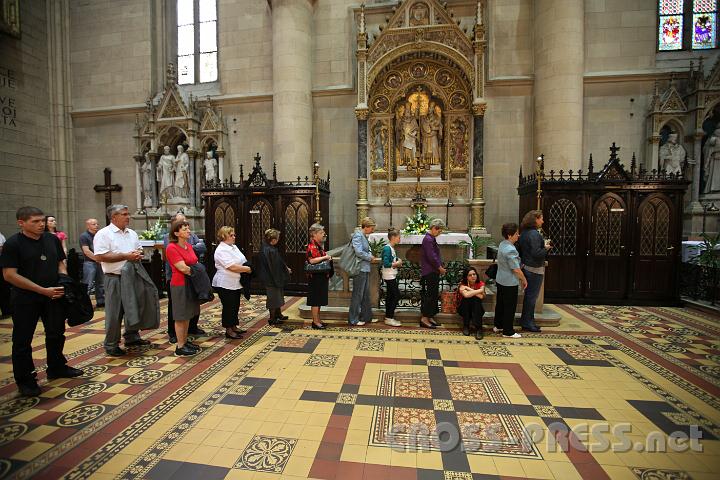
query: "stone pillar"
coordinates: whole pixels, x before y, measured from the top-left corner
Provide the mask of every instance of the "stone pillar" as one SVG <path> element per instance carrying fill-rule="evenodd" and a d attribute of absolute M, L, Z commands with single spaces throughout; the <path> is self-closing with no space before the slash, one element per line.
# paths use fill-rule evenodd
<path fill-rule="evenodd" d="M 312 20 L 314 0 L 272 0 L 273 64 L 273 160 L 282 170 L 286 178 L 303 177 L 310 174 L 312 170 L 312 65 Z"/>
<path fill-rule="evenodd" d="M 483 190 L 483 170 L 484 118 L 486 104 L 478 104 L 473 106 L 474 119 L 473 126 L 473 154 L 471 215 L 469 233 L 475 235 L 487 235 L 487 231 L 484 224 L 484 210 L 485 204 Z"/>
<path fill-rule="evenodd" d="M 219 181 L 222 181 L 224 177 L 224 161 L 225 151 L 217 149 L 216 152 L 218 163 L 218 177 Z"/>
<path fill-rule="evenodd" d="M 544 154 L 549 166 L 556 171 L 582 168 L 583 122 L 584 26 L 584 2 L 576 0 L 534 0 L 534 7 L 534 121 L 534 155 Z"/>
<path fill-rule="evenodd" d="M 134 155 L 135 167 L 136 189 L 137 213 L 144 209 L 143 188 L 142 182 L 141 167 L 144 160 L 142 155 Z"/>
<path fill-rule="evenodd" d="M 153 150 L 148 151 L 148 155 L 151 161 L 153 175 L 153 179 L 155 179 L 157 174 L 157 164 L 158 154 Z M 160 205 L 158 190 L 158 186 L 157 181 L 153 181 L 152 195 L 153 207 L 157 209 Z"/>
<path fill-rule="evenodd" d="M 368 109 L 356 109 L 355 111 L 358 122 L 358 130 L 357 134 L 358 144 L 357 156 L 358 170 L 357 172 L 358 190 L 356 206 L 357 210 L 357 222 L 359 226 L 363 217 L 369 216 L 368 186 L 367 169 L 368 171 L 367 158 L 367 121 Z"/>

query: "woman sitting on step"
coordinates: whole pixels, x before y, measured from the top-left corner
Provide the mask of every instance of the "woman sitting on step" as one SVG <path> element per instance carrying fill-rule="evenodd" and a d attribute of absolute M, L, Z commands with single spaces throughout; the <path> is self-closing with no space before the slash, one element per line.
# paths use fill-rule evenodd
<path fill-rule="evenodd" d="M 462 279 L 457 292 L 457 311 L 461 316 L 463 320 L 463 334 L 469 337 L 471 322 L 475 330 L 475 338 L 479 340 L 483 338 L 482 323 L 482 318 L 485 312 L 482 304 L 482 300 L 485 296 L 485 283 L 479 280 L 479 276 L 475 267 L 470 266 L 465 268 Z"/>

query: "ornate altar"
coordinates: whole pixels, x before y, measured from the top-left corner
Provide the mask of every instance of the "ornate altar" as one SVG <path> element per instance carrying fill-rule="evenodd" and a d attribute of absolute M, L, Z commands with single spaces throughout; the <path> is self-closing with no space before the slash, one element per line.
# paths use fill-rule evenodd
<path fill-rule="evenodd" d="M 358 219 L 370 214 L 382 224 L 392 224 L 392 207 L 409 207 L 412 199 L 422 198 L 430 209 L 444 209 L 446 205 L 472 208 L 472 218 L 468 226 L 468 215 L 463 215 L 461 230 L 473 227 L 477 233 L 483 228 L 482 163 L 482 121 L 486 106 L 483 96 L 485 33 L 481 3 L 464 13 L 476 16 L 472 32 L 463 31 L 448 9 L 436 0 L 407 0 L 388 12 L 386 5 L 361 6 L 358 10 L 357 64 L 359 81 L 356 114 L 358 121 Z M 390 12 L 383 22 L 378 20 L 380 32 L 375 39 L 368 33 L 376 18 Z"/>
<path fill-rule="evenodd" d="M 207 247 L 206 264 L 209 274 L 214 274 L 214 250 L 217 244 L 216 232 L 223 226 L 235 227 L 237 245 L 250 261 L 261 250 L 265 229 L 274 228 L 282 232 L 277 246 L 282 256 L 292 271 L 290 283 L 286 286 L 286 293 L 303 294 L 307 289 L 304 267 L 309 227 L 314 223 L 324 224 L 328 239 L 325 244 L 329 246 L 329 213 L 330 175 L 325 179 L 319 178 L 319 165 L 315 164 L 313 178 L 307 177 L 285 182 L 278 181 L 275 165 L 270 179 L 263 170 L 257 154 L 252 172 L 245 181 L 241 164 L 240 181 L 216 181 L 202 188 L 201 195 L 205 205 L 205 230 Z M 261 290 L 262 286 L 254 281 L 253 290 Z"/>
<path fill-rule="evenodd" d="M 177 75 L 173 64 L 168 64 L 167 83 L 163 91 L 146 101 L 146 112 L 136 116 L 135 134 L 136 152 L 134 158 L 137 164 L 136 177 L 138 210 L 148 214 L 152 218 L 158 218 L 182 209 L 189 218 L 200 216 L 201 199 L 197 192 L 205 185 L 223 179 L 226 165 L 227 134 L 220 107 L 215 107 L 209 97 L 203 100 L 189 96 L 185 100 L 177 86 Z"/>
<path fill-rule="evenodd" d="M 545 278 L 545 301 L 552 303 L 582 303 L 672 305 L 679 303 L 678 275 L 681 249 L 683 196 L 690 182 L 684 178 L 684 172 L 669 174 L 663 170 L 638 168 L 633 154 L 629 171 L 621 163 L 617 153 L 620 148 L 612 144 L 609 161 L 599 172 L 595 172 L 591 155 L 588 172 L 545 171 L 542 166 L 533 175 L 519 177 L 519 219 L 528 211 L 536 208 L 539 197 L 544 218 L 544 232 L 554 243 L 548 257 L 548 268 Z"/>

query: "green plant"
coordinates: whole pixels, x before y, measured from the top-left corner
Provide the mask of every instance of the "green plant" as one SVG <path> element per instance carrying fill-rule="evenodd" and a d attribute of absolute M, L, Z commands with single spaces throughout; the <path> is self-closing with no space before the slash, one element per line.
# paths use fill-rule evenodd
<path fill-rule="evenodd" d="M 494 245 L 494 242 L 490 236 L 473 235 L 469 235 L 470 239 L 470 242 L 463 240 L 457 243 L 461 246 L 470 248 L 471 257 L 475 259 L 483 257 L 484 251 L 485 248 L 490 245 Z"/>
<path fill-rule="evenodd" d="M 383 237 L 378 239 L 374 239 L 369 242 L 371 253 L 374 257 L 381 257 L 383 247 L 388 243 L 386 241 Z"/>
<path fill-rule="evenodd" d="M 709 235 L 704 233 L 702 234 L 703 244 L 695 247 L 696 251 L 699 251 L 698 255 L 692 258 L 691 262 L 701 266 L 713 268 L 720 268 L 720 232 L 714 238 Z"/>
<path fill-rule="evenodd" d="M 163 223 L 158 219 L 152 226 L 149 230 L 143 231 L 139 236 L 140 239 L 145 240 L 161 240 L 163 232 Z"/>
<path fill-rule="evenodd" d="M 426 207 L 421 205 L 415 206 L 415 214 L 411 216 L 407 217 L 405 228 L 400 233 L 408 235 L 415 234 L 425 234 L 430 227 L 430 222 L 434 219 L 427 214 Z"/>

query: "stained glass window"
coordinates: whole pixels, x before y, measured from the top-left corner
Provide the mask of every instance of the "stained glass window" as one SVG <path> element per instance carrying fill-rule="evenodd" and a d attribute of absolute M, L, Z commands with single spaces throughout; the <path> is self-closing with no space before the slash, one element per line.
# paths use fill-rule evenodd
<path fill-rule="evenodd" d="M 683 18 L 684 0 L 659 0 L 658 6 L 659 18 L 658 45 L 658 50 L 663 51 L 681 50 L 683 47 Z"/>
<path fill-rule="evenodd" d="M 717 0 L 693 0 L 693 7 L 692 38 L 692 49 L 704 49 L 715 48 L 716 42 L 717 4 Z"/>
<path fill-rule="evenodd" d="M 201 83 L 217 81 L 218 76 L 217 19 L 217 9 L 216 0 L 177 0 L 177 50 L 178 84 L 195 84 L 197 79 Z"/>

